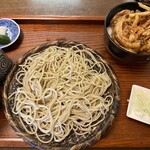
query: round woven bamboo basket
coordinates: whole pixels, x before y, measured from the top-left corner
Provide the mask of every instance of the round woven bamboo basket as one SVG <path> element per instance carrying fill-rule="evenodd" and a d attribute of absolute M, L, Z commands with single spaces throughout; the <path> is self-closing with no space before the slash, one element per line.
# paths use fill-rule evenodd
<path fill-rule="evenodd" d="M 94 50 L 90 53 L 93 53 L 99 61 L 101 61 L 105 66 L 107 70 L 107 72 L 112 81 L 112 85 L 109 87 L 108 91 L 113 97 L 113 104 L 110 108 L 108 113 L 107 114 L 105 119 L 102 123 L 98 124 L 94 131 L 85 137 L 86 136 L 77 136 L 72 133 L 68 136 L 62 142 L 58 142 L 58 143 L 53 141 L 49 143 L 45 144 L 40 142 L 34 135 L 29 135 L 23 128 L 17 116 L 12 113 L 12 110 L 13 102 L 8 100 L 8 96 L 17 89 L 18 85 L 18 84 L 15 80 L 14 76 L 18 70 L 19 65 L 23 63 L 27 57 L 34 53 L 45 50 L 47 48 L 54 45 L 56 46 L 65 47 L 69 47 L 78 45 L 80 43 L 70 41 L 58 40 L 60 41 L 55 41 L 43 44 L 32 49 L 26 53 L 16 62 L 8 75 L 4 85 L 3 94 L 3 101 L 5 109 L 5 114 L 8 121 L 11 127 L 13 128 L 17 135 L 21 137 L 26 142 L 34 147 L 41 149 L 51 149 L 60 150 L 64 148 L 72 150 L 76 150 L 83 149 L 99 140 L 104 135 L 106 131 L 111 125 L 118 111 L 119 103 L 120 99 L 119 94 L 120 89 L 119 86 L 118 81 L 115 74 L 113 70 L 110 66 L 101 55 L 97 53 Z M 83 46 L 87 47 L 86 45 Z"/>

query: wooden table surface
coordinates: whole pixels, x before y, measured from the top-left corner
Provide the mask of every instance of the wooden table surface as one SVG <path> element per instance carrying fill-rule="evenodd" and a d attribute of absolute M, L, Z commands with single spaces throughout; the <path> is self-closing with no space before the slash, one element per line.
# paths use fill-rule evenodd
<path fill-rule="evenodd" d="M 12 61 L 14 62 L 26 52 L 31 49 L 40 44 L 50 41 L 61 39 L 76 41 L 83 43 L 94 49 L 102 55 L 113 68 L 118 78 L 120 86 L 121 92 L 120 94 L 121 100 L 118 114 L 113 123 L 111 127 L 106 134 L 101 140 L 97 142 L 87 149 L 91 149 L 110 148 L 150 148 L 150 130 L 149 125 L 144 124 L 126 117 L 126 112 L 128 104 L 127 100 L 129 97 L 132 85 L 135 84 L 150 88 L 150 76 L 149 78 L 150 70 L 150 63 L 146 64 L 138 65 L 129 65 L 121 64 L 111 56 L 105 47 L 104 42 L 104 18 L 107 13 L 109 9 L 116 5 L 126 1 L 120 0 L 105 1 L 101 0 L 56 0 L 42 0 L 44 1 L 36 0 L 14 0 L 10 1 L 6 0 L 1 2 L 0 7 L 0 17 L 9 17 L 14 19 L 19 24 L 21 29 L 21 33 L 19 38 L 13 45 L 8 48 L 4 49 L 4 50 Z M 17 150 L 20 147 L 26 149 L 30 149 L 30 146 L 23 141 L 20 137 L 15 134 L 5 117 L 3 110 L 3 105 L 0 111 L 0 148 L 6 149 L 16 147 Z"/>
<path fill-rule="evenodd" d="M 102 15 L 106 15 L 109 10 L 116 5 L 121 3 L 123 2 L 134 1 L 132 0 L 113 0 L 109 1 L 105 0 L 1 0 L 0 5 L 0 14 L 3 15 L 13 15 L 11 14 L 20 15 L 52 15 L 57 16 L 55 15 L 69 16 L 73 15 L 82 16 L 80 15 L 87 16 Z"/>

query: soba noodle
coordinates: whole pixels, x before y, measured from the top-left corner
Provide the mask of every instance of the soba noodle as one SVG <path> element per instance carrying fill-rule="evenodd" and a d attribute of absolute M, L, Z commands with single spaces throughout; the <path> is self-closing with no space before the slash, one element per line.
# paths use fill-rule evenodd
<path fill-rule="evenodd" d="M 90 51 L 90 50 L 82 45 L 78 45 L 67 48 L 55 46 L 50 47 L 41 52 L 36 53 L 31 55 L 26 59 L 24 63 L 20 65 L 17 73 L 15 76 L 15 78 L 20 85 L 16 90 L 16 91 L 9 96 L 9 100 L 13 99 L 14 102 L 13 113 L 17 115 L 24 129 L 27 133 L 35 135 L 41 143 L 48 143 L 52 141 L 59 142 L 63 140 L 72 132 L 78 135 L 85 135 L 90 132 L 100 123 L 104 120 L 109 109 L 112 104 L 113 100 L 112 96 L 106 91 L 111 84 L 111 80 L 108 75 L 105 67 L 103 63 L 99 61 Z M 83 50 L 78 49 L 82 46 Z M 43 138 L 46 136 L 48 139 Z"/>

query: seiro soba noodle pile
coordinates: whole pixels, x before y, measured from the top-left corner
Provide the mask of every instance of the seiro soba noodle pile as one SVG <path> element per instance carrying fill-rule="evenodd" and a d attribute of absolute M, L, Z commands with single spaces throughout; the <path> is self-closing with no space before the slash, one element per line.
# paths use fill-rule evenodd
<path fill-rule="evenodd" d="M 13 114 L 18 116 L 20 122 L 26 132 L 30 134 L 35 136 L 40 142 L 44 143 L 48 143 L 52 141 L 56 142 L 60 142 L 64 140 L 69 134 L 73 133 L 79 136 L 88 134 L 95 129 L 97 125 L 101 123 L 105 118 L 113 102 L 113 98 L 107 91 L 111 84 L 111 80 L 107 73 L 106 68 L 102 62 L 98 60 L 97 56 L 90 52 L 90 49 L 81 44 L 82 45 L 74 46 L 68 48 L 55 46 L 51 46 L 43 51 L 36 53 L 31 55 L 26 58 L 24 63 L 19 65 L 19 69 L 15 75 L 15 80 L 19 85 L 17 89 L 9 96 L 9 100 L 13 99 Z M 78 49 L 82 46 L 82 50 Z"/>

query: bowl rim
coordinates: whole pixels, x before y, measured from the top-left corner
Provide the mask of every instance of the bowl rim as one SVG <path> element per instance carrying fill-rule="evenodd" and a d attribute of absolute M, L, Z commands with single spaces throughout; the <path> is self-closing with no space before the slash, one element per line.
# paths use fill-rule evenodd
<path fill-rule="evenodd" d="M 0 18 L 0 21 L 3 20 L 9 21 L 16 25 L 16 26 L 18 30 L 17 36 L 15 37 L 13 41 L 12 41 L 8 44 L 2 45 L 0 48 L 2 49 L 8 47 L 14 43 L 15 43 L 18 38 L 20 34 L 20 27 L 18 23 L 14 20 L 10 18 Z"/>
<path fill-rule="evenodd" d="M 125 2 L 120 4 L 119 4 L 110 9 L 106 15 L 104 21 L 104 28 L 107 35 L 107 36 L 112 43 L 119 49 L 125 52 L 131 54 L 129 55 L 138 56 L 150 56 L 150 53 L 134 53 L 127 50 L 123 47 L 118 44 L 113 40 L 108 32 L 108 29 L 107 28 L 109 27 L 111 19 L 109 22 L 108 19 L 109 15 L 115 10 L 122 7 L 123 6 L 131 4 L 132 5 L 137 5 L 138 7 L 138 3 L 136 2 Z M 112 19 L 116 13 L 110 18 Z M 125 9 L 122 9 L 119 11 L 123 10 Z M 108 22 L 109 24 L 107 27 Z"/>

